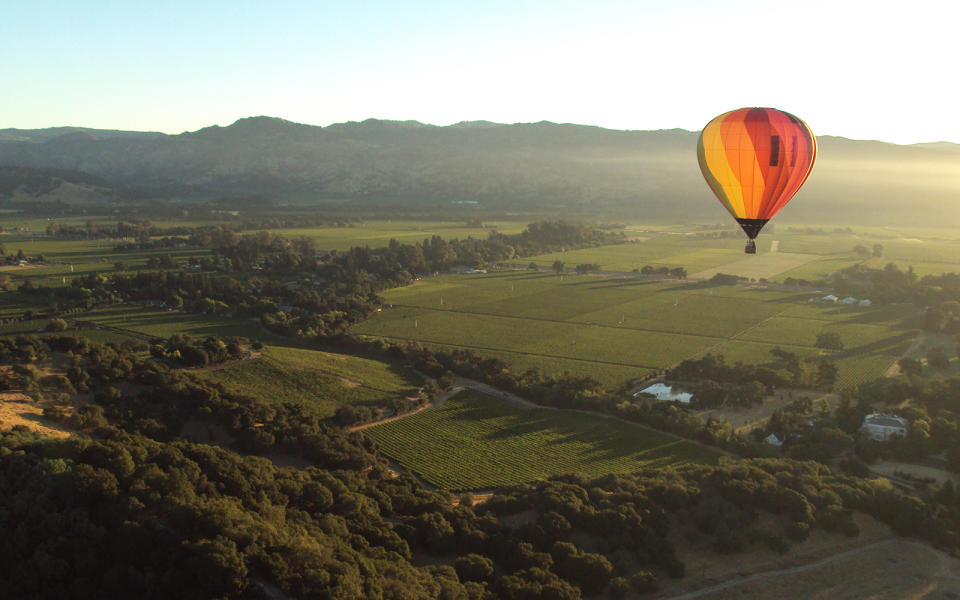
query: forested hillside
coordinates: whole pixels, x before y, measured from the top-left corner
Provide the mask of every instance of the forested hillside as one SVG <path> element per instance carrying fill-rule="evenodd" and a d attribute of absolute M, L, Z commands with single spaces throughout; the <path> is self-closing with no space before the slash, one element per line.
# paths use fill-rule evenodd
<path fill-rule="evenodd" d="M 266 404 L 121 350 L 66 336 L 0 339 L 0 361 L 15 366 L 5 385 L 56 398 L 44 414 L 65 421 L 76 434 L 66 441 L 43 440 L 21 426 L 0 436 L 0 525 L 8 534 L 0 550 L 0 588 L 14 597 L 74 598 L 89 597 L 266 598 L 270 597 L 506 599 L 573 599 L 605 592 L 618 597 L 657 590 L 659 580 L 684 577 L 685 565 L 672 540 L 679 531 L 689 540 L 704 540 L 720 553 L 736 553 L 755 545 L 782 552 L 817 528 L 857 536 L 850 510 L 864 511 L 904 532 L 956 548 L 957 505 L 952 495 L 904 496 L 884 482 L 837 475 L 819 463 L 767 459 L 594 478 L 567 476 L 502 490 L 486 503 L 472 508 L 469 495 L 453 503 L 448 495 L 426 490 L 414 478 L 393 476 L 373 443 L 307 415 L 295 404 Z M 222 431 L 221 448 L 187 441 L 188 424 Z M 50 359 L 71 364 L 64 376 L 36 378 L 36 365 Z M 275 465 L 293 455 L 308 463 L 307 469 L 286 468 Z"/>
<path fill-rule="evenodd" d="M 697 133 L 682 130 L 623 131 L 547 122 L 507 125 L 482 122 L 443 127 L 406 122 L 372 120 L 317 127 L 262 116 L 176 135 L 70 129 L 25 131 L 5 129 L 0 136 L 0 165 L 69 169 L 98 175 L 133 198 L 151 196 L 157 201 L 175 198 L 211 199 L 226 195 L 262 197 L 266 201 L 312 203 L 335 202 L 344 206 L 447 207 L 467 201 L 480 210 L 542 210 L 615 214 L 640 218 L 724 219 L 725 214 L 702 180 L 695 157 Z M 819 160 L 807 185 L 782 216 L 819 222 L 842 218 L 847 222 L 928 223 L 934 208 L 938 224 L 960 221 L 960 210 L 947 209 L 960 182 L 960 156 L 950 145 L 906 146 L 828 137 L 821 137 Z"/>

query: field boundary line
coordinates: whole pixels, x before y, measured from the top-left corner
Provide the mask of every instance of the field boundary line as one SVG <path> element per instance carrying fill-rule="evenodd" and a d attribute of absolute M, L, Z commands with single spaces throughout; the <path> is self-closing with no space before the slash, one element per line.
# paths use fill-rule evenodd
<path fill-rule="evenodd" d="M 99 323 L 95 325 L 95 329 L 103 330 L 105 331 L 127 335 L 149 342 L 163 341 L 164 338 L 152 335 L 142 332 L 118 327 L 110 325 L 104 325 Z"/>
<path fill-rule="evenodd" d="M 735 341 L 742 335 L 779 316 L 790 308 L 786 308 L 780 313 L 775 314 L 747 327 L 721 342 L 700 351 L 688 358 L 680 361 L 671 366 L 666 370 L 671 370 L 677 367 L 684 360 L 695 360 L 731 342 Z M 810 345 L 811 347 L 788 344 L 776 344 L 769 342 L 754 342 L 751 340 L 741 340 L 746 342 L 764 344 L 773 346 L 788 347 L 793 346 L 807 348 L 816 348 Z"/>

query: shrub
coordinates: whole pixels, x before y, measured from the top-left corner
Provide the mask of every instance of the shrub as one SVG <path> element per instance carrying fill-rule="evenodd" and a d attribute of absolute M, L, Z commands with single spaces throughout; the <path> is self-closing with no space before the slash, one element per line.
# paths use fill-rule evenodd
<path fill-rule="evenodd" d="M 45 326 L 45 330 L 49 332 L 54 332 L 65 331 L 68 327 L 67 323 L 64 319 L 56 318 L 48 321 Z"/>

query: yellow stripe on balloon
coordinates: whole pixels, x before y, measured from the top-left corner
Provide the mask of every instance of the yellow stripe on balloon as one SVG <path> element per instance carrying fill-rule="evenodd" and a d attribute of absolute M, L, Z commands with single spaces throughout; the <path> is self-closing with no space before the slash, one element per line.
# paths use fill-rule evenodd
<path fill-rule="evenodd" d="M 728 209 L 735 217 L 741 215 L 744 207 L 743 197 L 738 180 L 729 162 L 721 134 L 722 118 L 709 123 L 702 133 L 704 160 L 710 172 L 721 187 Z"/>

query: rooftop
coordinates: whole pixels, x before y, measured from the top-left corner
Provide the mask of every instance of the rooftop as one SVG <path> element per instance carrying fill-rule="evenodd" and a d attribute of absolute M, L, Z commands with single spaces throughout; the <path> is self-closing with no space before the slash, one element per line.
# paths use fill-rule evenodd
<path fill-rule="evenodd" d="M 869 414 L 864 419 L 863 425 L 873 425 L 889 427 L 905 428 L 910 424 L 906 419 L 894 415 L 882 414 Z"/>
<path fill-rule="evenodd" d="M 694 394 L 686 392 L 673 392 L 673 387 L 662 383 L 656 383 L 634 394 L 634 398 L 643 393 L 655 395 L 659 401 L 674 401 L 684 403 L 689 403 Z"/>

